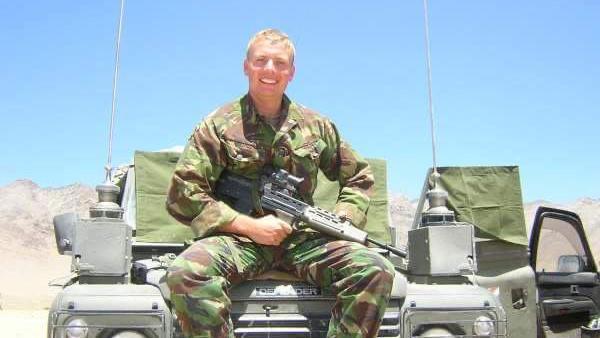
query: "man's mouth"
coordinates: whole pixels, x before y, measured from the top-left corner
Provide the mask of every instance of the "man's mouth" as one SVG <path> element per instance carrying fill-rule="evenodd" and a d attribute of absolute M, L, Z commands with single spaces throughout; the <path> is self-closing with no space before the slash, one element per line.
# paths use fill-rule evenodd
<path fill-rule="evenodd" d="M 276 84 L 276 80 L 264 78 L 262 78 L 261 77 L 260 82 L 267 84 L 271 84 L 270 85 Z"/>

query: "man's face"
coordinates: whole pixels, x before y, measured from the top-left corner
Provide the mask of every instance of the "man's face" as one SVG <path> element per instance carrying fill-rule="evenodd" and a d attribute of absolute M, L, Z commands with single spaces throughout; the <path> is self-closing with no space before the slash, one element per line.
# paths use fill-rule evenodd
<path fill-rule="evenodd" d="M 248 78 L 249 82 L 249 91 L 252 96 L 256 98 L 280 100 L 283 95 L 288 84 L 292 80 L 295 69 L 292 62 L 290 53 L 282 43 L 271 44 L 271 41 L 265 40 L 258 40 L 252 46 L 244 63 L 244 72 Z"/>

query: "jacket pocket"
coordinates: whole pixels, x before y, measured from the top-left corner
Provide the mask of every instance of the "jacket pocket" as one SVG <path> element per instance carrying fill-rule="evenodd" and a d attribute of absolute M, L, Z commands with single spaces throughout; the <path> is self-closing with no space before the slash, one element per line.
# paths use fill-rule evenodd
<path fill-rule="evenodd" d="M 264 154 L 257 148 L 256 144 L 243 140 L 224 139 L 223 142 L 227 159 L 227 168 L 236 173 L 248 176 L 254 176 L 257 172 L 264 164 Z"/>
<path fill-rule="evenodd" d="M 306 178 L 301 185 L 301 193 L 304 195 L 311 195 L 316 186 L 317 174 L 319 169 L 321 152 L 325 149 L 326 145 L 322 140 L 318 139 L 318 140 L 309 141 L 293 149 L 291 159 L 291 172 Z"/>
<path fill-rule="evenodd" d="M 314 162 L 318 165 L 321 153 L 325 149 L 326 145 L 325 142 L 320 139 L 307 142 L 297 147 L 292 151 L 295 157 L 300 158 L 308 158 Z"/>

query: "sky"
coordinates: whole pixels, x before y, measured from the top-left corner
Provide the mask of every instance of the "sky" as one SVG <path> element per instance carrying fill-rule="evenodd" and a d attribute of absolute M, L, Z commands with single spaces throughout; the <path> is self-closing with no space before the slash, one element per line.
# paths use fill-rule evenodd
<path fill-rule="evenodd" d="M 184 144 L 196 124 L 211 110 L 247 92 L 247 81 L 241 69 L 248 39 L 261 28 L 274 27 L 287 32 L 296 44 L 296 75 L 287 92 L 292 99 L 321 112 L 335 122 L 344 138 L 364 156 L 388 160 L 388 190 L 417 199 L 427 170 L 432 164 L 431 139 L 428 114 L 423 5 L 421 0 L 389 1 L 198 1 L 151 1 L 127 0 L 125 8 L 112 165 L 129 163 L 135 150 L 157 150 Z M 429 5 L 433 99 L 436 118 L 437 160 L 439 166 L 486 165 L 519 165 L 524 201 L 570 202 L 581 197 L 600 198 L 599 158 L 600 97 L 600 2 L 593 0 L 499 1 L 433 1 Z M 102 182 L 107 159 L 116 30 L 120 1 L 37 1 L 2 1 L 0 7 L 0 187 L 18 179 L 29 179 L 44 187 L 58 187 L 77 182 L 92 185 Z"/>

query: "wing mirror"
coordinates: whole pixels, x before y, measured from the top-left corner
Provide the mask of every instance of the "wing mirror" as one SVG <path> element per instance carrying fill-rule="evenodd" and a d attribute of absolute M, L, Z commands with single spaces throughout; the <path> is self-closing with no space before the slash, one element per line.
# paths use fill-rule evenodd
<path fill-rule="evenodd" d="M 73 237 L 74 233 L 75 225 L 79 220 L 79 216 L 75 213 L 66 213 L 54 217 L 53 222 L 54 226 L 54 230 L 57 248 L 59 254 L 64 255 L 71 255 L 73 248 Z"/>
<path fill-rule="evenodd" d="M 585 264 L 584 260 L 581 256 L 577 255 L 560 255 L 557 264 L 557 272 L 565 272 L 570 273 L 577 272 L 581 272 L 585 270 Z"/>

